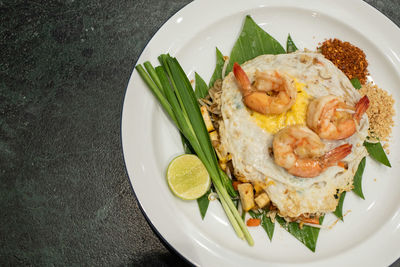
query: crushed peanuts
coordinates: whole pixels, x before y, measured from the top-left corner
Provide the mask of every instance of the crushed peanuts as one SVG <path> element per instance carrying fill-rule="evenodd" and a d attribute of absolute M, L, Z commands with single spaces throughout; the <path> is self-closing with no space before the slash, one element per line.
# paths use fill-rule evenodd
<path fill-rule="evenodd" d="M 393 116 L 395 115 L 394 104 L 394 99 L 384 90 L 380 88 L 376 85 L 371 83 L 364 84 L 359 91 L 362 96 L 367 95 L 370 101 L 370 105 L 366 113 L 367 113 L 370 125 L 369 132 L 369 136 L 376 138 L 381 141 L 388 142 L 391 134 L 392 128 L 394 124 Z M 383 143 L 383 148 L 388 152 L 389 152 L 387 143 Z"/>

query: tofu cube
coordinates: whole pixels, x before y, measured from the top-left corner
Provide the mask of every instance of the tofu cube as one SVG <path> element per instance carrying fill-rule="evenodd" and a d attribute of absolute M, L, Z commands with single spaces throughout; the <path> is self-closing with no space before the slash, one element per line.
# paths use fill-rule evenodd
<path fill-rule="evenodd" d="M 263 208 L 267 206 L 270 202 L 270 200 L 267 194 L 265 193 L 266 192 L 262 193 L 258 196 L 255 199 L 255 201 L 257 205 L 259 208 Z"/>
<path fill-rule="evenodd" d="M 267 187 L 266 183 L 259 181 L 255 181 L 254 183 L 253 181 L 253 185 L 255 190 L 255 195 L 257 196 L 263 192 L 264 192 L 264 191 Z"/>
<path fill-rule="evenodd" d="M 219 136 L 217 132 L 218 131 L 213 131 L 209 133 L 210 139 L 214 148 L 218 146 L 217 145 L 219 144 Z"/>
<path fill-rule="evenodd" d="M 253 208 L 255 207 L 254 197 L 253 186 L 249 183 L 243 183 L 238 185 L 238 190 L 240 197 L 242 207 L 244 211 L 248 211 Z"/>
<path fill-rule="evenodd" d="M 215 130 L 214 128 L 210 117 L 206 106 L 204 105 L 200 108 L 203 119 L 208 132 Z"/>

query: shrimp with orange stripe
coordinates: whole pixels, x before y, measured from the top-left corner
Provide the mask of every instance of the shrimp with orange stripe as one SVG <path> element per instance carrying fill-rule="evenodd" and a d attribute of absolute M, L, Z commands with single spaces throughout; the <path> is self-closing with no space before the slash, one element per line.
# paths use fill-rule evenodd
<path fill-rule="evenodd" d="M 369 107 L 369 100 L 367 96 L 362 97 L 354 106 L 346 104 L 344 100 L 337 96 L 331 95 L 327 95 L 313 100 L 309 105 L 307 113 L 307 125 L 321 137 L 321 138 L 329 140 L 336 140 L 345 139 L 353 135 L 357 131 L 357 127 L 363 115 Z"/>
<path fill-rule="evenodd" d="M 270 72 L 262 72 L 257 70 L 255 73 L 255 80 L 252 85 L 246 73 L 236 61 L 233 67 L 233 71 L 243 97 L 244 104 L 249 108 L 263 114 L 280 114 L 287 111 L 292 107 L 296 100 L 297 91 L 294 85 L 294 81 L 285 75 L 283 75 L 276 71 Z"/>
<path fill-rule="evenodd" d="M 275 162 L 278 165 L 286 169 L 291 174 L 299 177 L 310 178 L 318 176 L 327 168 L 336 165 L 341 160 L 351 153 L 352 145 L 348 144 L 344 144 L 333 149 L 325 153 L 325 145 L 321 140 L 318 135 L 305 126 L 301 125 L 293 125 L 282 129 L 274 136 L 273 145 L 273 150 Z"/>

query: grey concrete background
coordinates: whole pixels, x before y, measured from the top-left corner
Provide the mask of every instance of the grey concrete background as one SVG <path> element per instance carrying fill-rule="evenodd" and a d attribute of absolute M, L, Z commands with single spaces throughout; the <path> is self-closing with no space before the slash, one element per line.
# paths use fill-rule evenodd
<path fill-rule="evenodd" d="M 191 1 L 187 0 L 159 1 L 155 0 L 114 0 L 54 0 L 44 1 L 36 0 L 16 1 L 0 0 L 0 225 L 0 266 L 29 265 L 39 266 L 70 265 L 122 265 L 165 266 L 186 265 L 185 261 L 165 247 L 147 223 L 133 194 L 124 166 L 120 136 L 120 119 L 124 95 L 129 78 L 138 57 L 148 41 L 169 17 Z M 366 0 L 396 23 L 400 26 L 400 2 L 396 0 Z M 395 265 L 400 266 L 400 260 Z"/>

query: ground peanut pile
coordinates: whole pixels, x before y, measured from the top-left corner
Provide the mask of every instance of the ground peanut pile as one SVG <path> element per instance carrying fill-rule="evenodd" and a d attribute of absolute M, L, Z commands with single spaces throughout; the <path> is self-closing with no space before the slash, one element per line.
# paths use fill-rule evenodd
<path fill-rule="evenodd" d="M 368 116 L 370 124 L 369 135 L 377 138 L 382 141 L 388 141 L 394 124 L 393 117 L 395 115 L 394 104 L 394 99 L 386 91 L 371 83 L 364 84 L 359 91 L 361 95 L 367 95 L 370 101 L 370 105 L 367 111 Z M 384 144 L 384 148 L 387 149 L 388 144 Z"/>
<path fill-rule="evenodd" d="M 367 71 L 368 63 L 365 54 L 361 49 L 353 45 L 348 42 L 343 42 L 335 38 L 324 41 L 320 47 L 318 48 L 324 56 L 335 64 L 349 79 L 358 78 L 362 85 L 367 81 L 368 69 Z"/>

